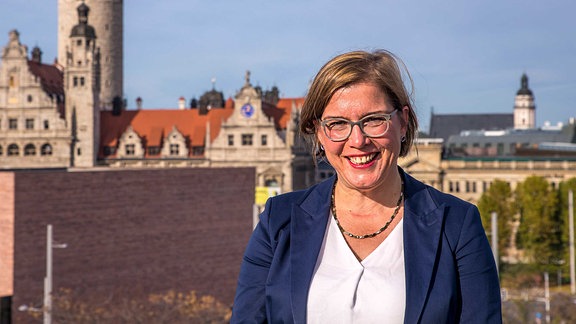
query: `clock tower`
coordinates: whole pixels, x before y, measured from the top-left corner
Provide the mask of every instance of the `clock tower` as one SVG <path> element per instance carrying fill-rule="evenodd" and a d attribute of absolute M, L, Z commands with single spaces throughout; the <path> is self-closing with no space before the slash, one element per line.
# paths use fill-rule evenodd
<path fill-rule="evenodd" d="M 213 142 L 206 145 L 206 156 L 212 167 L 256 167 L 256 177 L 255 181 L 257 187 L 266 187 L 277 193 L 292 191 L 291 153 L 289 145 L 286 140 L 286 130 L 281 130 L 278 126 L 280 115 L 274 113 L 279 111 L 277 107 L 271 103 L 263 101 L 262 94 L 259 88 L 253 87 L 250 81 L 250 72 L 246 71 L 245 82 L 243 86 L 234 97 L 234 110 L 231 116 L 221 124 L 220 132 Z"/>

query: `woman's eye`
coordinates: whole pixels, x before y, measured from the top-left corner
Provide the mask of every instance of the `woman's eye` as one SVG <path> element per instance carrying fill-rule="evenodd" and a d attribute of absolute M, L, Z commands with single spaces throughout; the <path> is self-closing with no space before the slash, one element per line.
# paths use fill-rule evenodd
<path fill-rule="evenodd" d="M 347 124 L 346 122 L 342 121 L 332 121 L 326 125 L 330 128 L 338 127 L 337 128 L 341 127 L 345 127 Z"/>
<path fill-rule="evenodd" d="M 364 125 L 371 126 L 377 126 L 383 124 L 386 120 L 385 118 L 381 117 L 370 117 L 364 121 Z"/>

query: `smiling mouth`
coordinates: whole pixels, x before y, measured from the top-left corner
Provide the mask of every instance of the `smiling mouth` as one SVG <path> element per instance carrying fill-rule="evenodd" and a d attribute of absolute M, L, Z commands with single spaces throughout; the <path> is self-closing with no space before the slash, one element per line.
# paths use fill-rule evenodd
<path fill-rule="evenodd" d="M 357 165 L 361 165 L 369 163 L 375 159 L 377 155 L 377 153 L 373 153 L 373 154 L 361 156 L 349 157 L 348 158 L 352 163 Z"/>

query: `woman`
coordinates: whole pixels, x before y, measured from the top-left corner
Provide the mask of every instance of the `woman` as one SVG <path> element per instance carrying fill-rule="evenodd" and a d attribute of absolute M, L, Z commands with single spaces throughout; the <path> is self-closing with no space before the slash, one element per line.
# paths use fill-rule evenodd
<path fill-rule="evenodd" d="M 397 164 L 398 158 L 409 153 L 417 131 L 417 120 L 410 97 L 402 78 L 401 61 L 388 51 L 363 52 L 357 51 L 337 56 L 323 66 L 313 81 L 301 112 L 301 132 L 311 141 L 315 153 L 325 158 L 336 171 L 336 176 L 304 191 L 288 193 L 269 199 L 248 245 L 241 268 L 231 323 L 501 323 L 501 309 L 499 284 L 495 263 L 475 206 L 425 185 L 404 172 Z"/>

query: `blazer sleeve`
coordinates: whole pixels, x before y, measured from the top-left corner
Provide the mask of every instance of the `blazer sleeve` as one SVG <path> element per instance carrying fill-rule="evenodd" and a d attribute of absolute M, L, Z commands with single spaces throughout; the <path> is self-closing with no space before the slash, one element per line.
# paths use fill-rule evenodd
<path fill-rule="evenodd" d="M 458 269 L 462 302 L 461 316 L 460 323 L 502 323 L 499 280 L 494 258 L 485 233 L 478 210 L 475 205 L 470 205 L 464 218 L 455 252 Z"/>
<path fill-rule="evenodd" d="M 239 275 L 237 288 L 232 311 L 231 323 L 267 323 L 265 286 L 273 257 L 273 249 L 269 231 L 269 215 L 271 207 L 270 199 L 266 204 L 264 212 L 260 216 L 260 220 L 251 236 L 244 255 Z"/>

